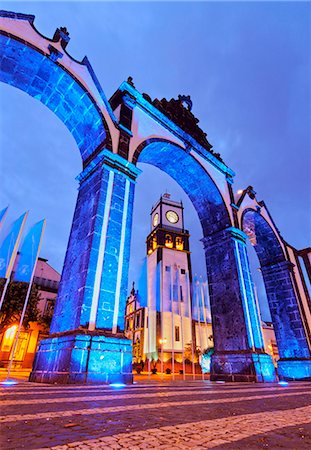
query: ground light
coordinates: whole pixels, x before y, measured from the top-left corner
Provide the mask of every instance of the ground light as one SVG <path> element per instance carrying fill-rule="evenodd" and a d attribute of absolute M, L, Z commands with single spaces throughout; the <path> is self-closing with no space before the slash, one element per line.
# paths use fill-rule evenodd
<path fill-rule="evenodd" d="M 17 384 L 17 381 L 11 380 L 3 380 L 5 381 L 1 381 L 0 384 L 2 385 L 9 386 Z"/>
<path fill-rule="evenodd" d="M 126 386 L 125 384 L 121 383 L 111 383 L 113 384 L 109 384 L 109 386 L 116 389 L 120 389 Z"/>
<path fill-rule="evenodd" d="M 281 386 L 288 386 L 289 383 L 285 381 L 280 381 L 277 383 Z"/>

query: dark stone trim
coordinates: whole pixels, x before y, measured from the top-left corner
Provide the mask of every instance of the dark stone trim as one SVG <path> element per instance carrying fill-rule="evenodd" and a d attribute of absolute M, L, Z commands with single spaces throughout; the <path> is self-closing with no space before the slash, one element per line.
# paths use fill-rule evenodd
<path fill-rule="evenodd" d="M 234 195 L 232 185 L 232 181 L 234 180 L 228 180 L 228 176 L 227 179 L 227 186 L 230 198 L 230 205 L 232 209 L 234 223 L 234 227 L 239 228 L 238 216 L 237 215 L 239 208 L 235 203 Z"/>
<path fill-rule="evenodd" d="M 12 19 L 21 20 L 25 20 L 29 22 L 31 24 L 33 24 L 35 17 L 34 15 L 19 13 L 11 12 L 13 11 L 0 10 L 0 17 L 8 18 Z"/>

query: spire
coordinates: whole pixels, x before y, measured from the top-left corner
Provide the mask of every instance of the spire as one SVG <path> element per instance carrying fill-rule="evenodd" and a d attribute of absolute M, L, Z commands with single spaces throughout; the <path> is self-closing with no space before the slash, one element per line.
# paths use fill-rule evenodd
<path fill-rule="evenodd" d="M 133 295 L 134 297 L 135 293 L 135 282 L 133 282 L 132 285 L 131 295 Z"/>

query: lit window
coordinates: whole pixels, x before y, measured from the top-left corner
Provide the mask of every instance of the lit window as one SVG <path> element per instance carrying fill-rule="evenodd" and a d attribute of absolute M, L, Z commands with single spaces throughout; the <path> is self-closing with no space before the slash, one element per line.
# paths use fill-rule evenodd
<path fill-rule="evenodd" d="M 176 237 L 176 241 L 175 239 L 176 245 L 176 249 L 179 250 L 183 250 L 184 247 L 183 240 L 181 237 Z"/>
<path fill-rule="evenodd" d="M 155 235 L 152 240 L 152 245 L 153 251 L 157 246 L 157 238 Z"/>
<path fill-rule="evenodd" d="M 1 348 L 2 351 L 10 351 L 11 347 L 12 346 L 16 331 L 17 331 L 17 325 L 12 325 L 11 327 L 7 329 L 4 335 Z"/>
<path fill-rule="evenodd" d="M 165 237 L 165 246 L 169 248 L 173 248 L 173 240 L 171 235 L 170 234 L 166 234 Z"/>
<path fill-rule="evenodd" d="M 180 337 L 179 326 L 175 326 L 175 341 L 178 342 L 180 341 Z"/>

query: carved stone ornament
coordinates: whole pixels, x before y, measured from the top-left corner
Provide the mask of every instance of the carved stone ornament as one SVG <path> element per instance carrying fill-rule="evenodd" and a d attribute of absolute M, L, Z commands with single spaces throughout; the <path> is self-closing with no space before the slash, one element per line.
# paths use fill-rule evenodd
<path fill-rule="evenodd" d="M 191 111 L 192 109 L 192 101 L 190 97 L 191 96 L 179 95 L 177 99 L 166 100 L 165 97 L 161 100 L 156 99 L 152 100 L 148 94 L 143 93 L 143 97 L 171 120 L 183 130 L 196 140 L 200 145 L 206 149 L 221 161 L 223 161 L 219 153 L 214 152 L 212 149 L 212 145 L 208 142 L 206 133 L 198 126 L 199 120 L 195 117 Z"/>

